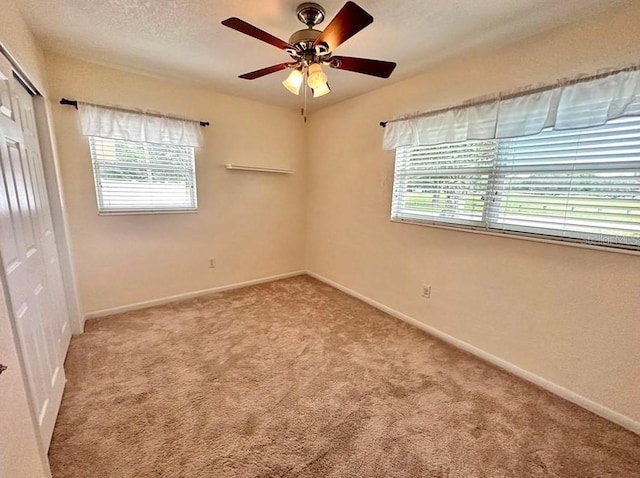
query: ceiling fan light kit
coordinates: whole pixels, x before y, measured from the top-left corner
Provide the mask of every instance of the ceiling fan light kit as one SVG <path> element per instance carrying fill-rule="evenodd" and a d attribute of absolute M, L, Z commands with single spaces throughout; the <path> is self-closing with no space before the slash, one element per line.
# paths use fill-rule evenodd
<path fill-rule="evenodd" d="M 292 62 L 275 65 L 241 75 L 240 78 L 251 80 L 286 69 L 292 70 L 283 82 L 283 86 L 293 94 L 298 95 L 306 77 L 308 86 L 312 91 L 314 98 L 326 95 L 331 91 L 326 73 L 322 70 L 322 65 L 335 69 L 360 73 L 387 79 L 396 67 L 396 63 L 385 61 L 352 57 L 334 56 L 333 51 L 341 44 L 373 22 L 373 17 L 352 1 L 348 1 L 322 31 L 313 28 L 325 20 L 325 9 L 316 3 L 308 2 L 300 4 L 297 9 L 297 19 L 308 27 L 294 32 L 286 42 L 236 17 L 232 17 L 222 21 L 223 25 L 281 49 L 291 56 Z"/>
<path fill-rule="evenodd" d="M 308 68 L 308 77 L 307 82 L 308 86 L 312 89 L 319 89 L 325 86 L 327 82 L 327 76 L 321 68 L 320 64 L 316 63 L 311 63 Z"/>
<path fill-rule="evenodd" d="M 331 90 L 328 83 L 325 83 L 324 85 L 318 88 L 314 89 L 312 89 L 313 97 L 315 98 L 323 96 L 331 92 Z"/>
<path fill-rule="evenodd" d="M 282 83 L 285 88 L 295 95 L 299 95 L 301 86 L 304 80 L 304 75 L 300 69 L 294 69 Z"/>

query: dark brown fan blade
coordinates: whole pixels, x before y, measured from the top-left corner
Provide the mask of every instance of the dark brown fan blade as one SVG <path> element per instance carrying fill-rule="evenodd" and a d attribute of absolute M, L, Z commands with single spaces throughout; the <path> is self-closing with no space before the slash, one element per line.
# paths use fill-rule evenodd
<path fill-rule="evenodd" d="M 373 17 L 363 9 L 353 2 L 348 1 L 326 27 L 314 43 L 315 46 L 326 43 L 330 52 L 338 46 L 373 22 Z"/>
<path fill-rule="evenodd" d="M 239 78 L 251 80 L 259 78 L 263 76 L 277 72 L 285 69 L 291 66 L 295 65 L 295 63 L 282 63 L 268 67 L 258 70 L 244 74 L 239 76 Z"/>
<path fill-rule="evenodd" d="M 293 46 L 282 40 L 236 17 L 231 17 L 221 22 L 223 25 L 257 39 L 284 50 L 293 49 Z"/>
<path fill-rule="evenodd" d="M 330 66 L 336 69 L 345 70 L 364 74 L 384 78 L 388 78 L 396 67 L 397 63 L 370 59 L 340 56 L 333 56 L 330 60 Z"/>

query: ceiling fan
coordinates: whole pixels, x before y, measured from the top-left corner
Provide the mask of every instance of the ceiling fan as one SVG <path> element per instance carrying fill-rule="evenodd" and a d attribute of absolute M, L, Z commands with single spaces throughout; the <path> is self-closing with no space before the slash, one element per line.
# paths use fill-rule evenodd
<path fill-rule="evenodd" d="M 348 1 L 331 21 L 323 31 L 313 28 L 325 19 L 325 9 L 316 3 L 308 2 L 300 4 L 297 9 L 297 18 L 308 27 L 294 32 L 286 42 L 236 17 L 232 17 L 222 21 L 223 25 L 279 48 L 289 54 L 293 61 L 278 64 L 240 75 L 239 78 L 253 80 L 286 69 L 293 70 L 282 84 L 294 94 L 298 95 L 305 77 L 314 97 L 323 96 L 331 91 L 321 65 L 327 65 L 331 68 L 365 74 L 382 78 L 389 78 L 397 63 L 377 60 L 333 55 L 333 51 L 341 44 L 373 22 L 373 17 L 354 2 Z"/>

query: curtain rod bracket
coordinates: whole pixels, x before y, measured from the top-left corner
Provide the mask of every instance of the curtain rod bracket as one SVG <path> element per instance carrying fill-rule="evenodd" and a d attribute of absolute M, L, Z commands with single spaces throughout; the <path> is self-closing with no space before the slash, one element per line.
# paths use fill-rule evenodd
<path fill-rule="evenodd" d="M 73 100 L 65 99 L 67 98 L 62 98 L 59 103 L 63 105 L 67 105 L 72 106 L 76 109 L 78 109 L 77 101 Z"/>
<path fill-rule="evenodd" d="M 62 105 L 66 105 L 75 107 L 75 109 L 78 109 L 78 102 L 75 100 L 70 100 L 66 98 L 62 98 L 59 103 Z M 198 121 L 201 127 L 206 127 L 210 125 L 210 123 L 208 122 L 202 121 Z M 134 112 L 136 111 L 131 111 Z"/>

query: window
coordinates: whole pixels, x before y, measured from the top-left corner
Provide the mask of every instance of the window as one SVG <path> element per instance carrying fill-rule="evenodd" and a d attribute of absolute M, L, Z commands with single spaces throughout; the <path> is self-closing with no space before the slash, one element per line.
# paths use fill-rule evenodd
<path fill-rule="evenodd" d="M 640 249 L 640 115 L 607 121 L 603 126 L 559 131 L 548 128 L 538 134 L 507 139 L 494 139 L 427 146 L 401 146 L 396 149 L 396 159 L 392 219 L 432 224 L 456 225 L 490 231 L 558 238 L 569 241 L 636 249 Z"/>
<path fill-rule="evenodd" d="M 194 147 L 104 138 L 95 136 L 89 136 L 90 149 L 94 172 L 99 213 L 166 212 L 193 211 L 197 209 L 195 174 Z"/>
<path fill-rule="evenodd" d="M 86 103 L 77 102 L 83 135 L 89 138 L 90 153 L 93 167 L 99 213 L 141 213 L 195 211 L 197 207 L 194 152 L 196 147 L 200 147 L 202 138 L 200 131 L 201 123 L 197 121 Z"/>

